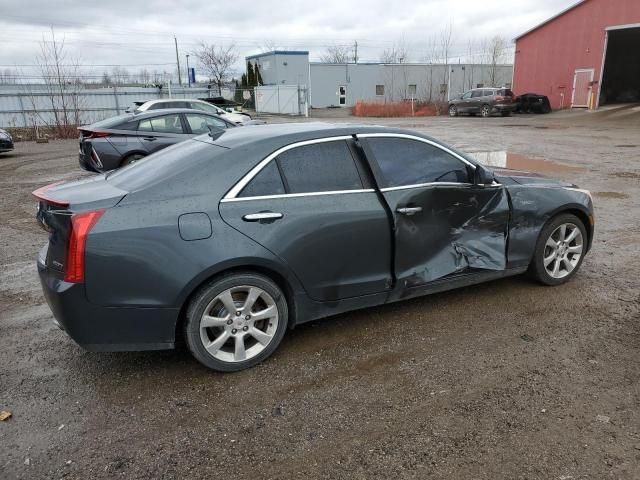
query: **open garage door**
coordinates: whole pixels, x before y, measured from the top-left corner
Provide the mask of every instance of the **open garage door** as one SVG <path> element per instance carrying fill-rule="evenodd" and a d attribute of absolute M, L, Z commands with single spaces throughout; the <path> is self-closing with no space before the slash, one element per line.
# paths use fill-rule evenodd
<path fill-rule="evenodd" d="M 608 29 L 604 66 L 600 91 L 600 105 L 620 103 L 629 103 L 640 102 L 640 25 L 624 27 L 612 27 Z"/>

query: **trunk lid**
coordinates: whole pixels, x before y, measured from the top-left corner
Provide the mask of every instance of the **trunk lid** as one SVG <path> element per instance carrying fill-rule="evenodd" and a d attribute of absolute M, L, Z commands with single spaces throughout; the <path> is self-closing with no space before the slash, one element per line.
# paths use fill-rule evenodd
<path fill-rule="evenodd" d="M 77 213 L 105 209 L 115 206 L 126 196 L 127 192 L 108 183 L 105 179 L 105 174 L 73 182 L 51 184 L 34 191 L 33 195 L 37 198 L 38 204 L 36 218 L 41 227 L 49 233 L 49 241 L 47 250 L 41 254 L 41 259 L 46 266 L 63 273 L 67 259 L 69 238 L 72 227 L 72 216 Z"/>

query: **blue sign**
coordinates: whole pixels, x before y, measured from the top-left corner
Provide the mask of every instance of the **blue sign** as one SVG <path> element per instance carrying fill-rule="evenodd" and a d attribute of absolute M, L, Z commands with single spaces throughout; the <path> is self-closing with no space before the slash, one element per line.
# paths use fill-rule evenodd
<path fill-rule="evenodd" d="M 189 82 L 189 84 L 195 84 L 196 82 L 195 72 L 195 68 L 191 67 L 188 72 Z"/>

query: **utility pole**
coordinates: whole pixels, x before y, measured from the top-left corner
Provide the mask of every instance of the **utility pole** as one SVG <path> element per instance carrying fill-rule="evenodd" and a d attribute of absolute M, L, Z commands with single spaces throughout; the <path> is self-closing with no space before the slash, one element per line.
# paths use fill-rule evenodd
<path fill-rule="evenodd" d="M 174 38 L 176 54 L 177 69 L 178 77 L 178 81 L 180 86 L 182 86 L 182 82 L 180 66 L 178 50 L 177 39 L 175 35 Z"/>
<path fill-rule="evenodd" d="M 188 86 L 190 89 L 191 85 L 191 74 L 189 66 L 189 54 L 186 54 L 187 75 L 188 82 Z"/>
<path fill-rule="evenodd" d="M 354 63 L 357 64 L 358 62 L 358 44 L 357 39 L 354 44 Z"/>

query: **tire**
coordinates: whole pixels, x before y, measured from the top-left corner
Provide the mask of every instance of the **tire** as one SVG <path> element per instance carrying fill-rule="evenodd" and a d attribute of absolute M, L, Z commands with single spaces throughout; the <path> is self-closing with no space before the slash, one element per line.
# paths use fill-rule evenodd
<path fill-rule="evenodd" d="M 121 163 L 120 167 L 124 167 L 136 162 L 137 161 L 145 157 L 146 155 L 140 153 L 136 153 L 128 156 L 123 159 Z"/>
<path fill-rule="evenodd" d="M 450 105 L 449 108 L 449 116 L 452 117 L 457 117 L 458 115 L 458 111 L 456 106 L 454 105 Z"/>
<path fill-rule="evenodd" d="M 185 339 L 189 350 L 199 362 L 210 369 L 222 372 L 232 372 L 252 367 L 269 357 L 278 347 L 287 329 L 288 317 L 287 301 L 281 289 L 270 279 L 262 275 L 246 272 L 222 276 L 207 283 L 197 292 L 188 305 L 185 326 Z M 224 301 L 233 302 L 234 311 L 229 312 L 225 306 Z M 254 300 L 247 306 L 247 300 L 253 296 Z M 202 326 L 203 321 L 209 322 L 209 326 Z"/>
<path fill-rule="evenodd" d="M 487 118 L 491 116 L 491 107 L 488 105 L 483 105 L 480 112 L 482 117 L 485 118 Z"/>
<path fill-rule="evenodd" d="M 586 253 L 588 239 L 586 229 L 582 221 L 573 214 L 560 214 L 549 221 L 542 230 L 538 239 L 529 271 L 532 277 L 543 285 L 556 286 L 568 282 L 578 271 Z M 563 231 L 562 226 L 566 227 L 564 233 L 564 241 L 561 243 Z M 574 239 L 567 241 L 574 234 Z M 573 234 L 576 229 L 578 233 Z"/>

